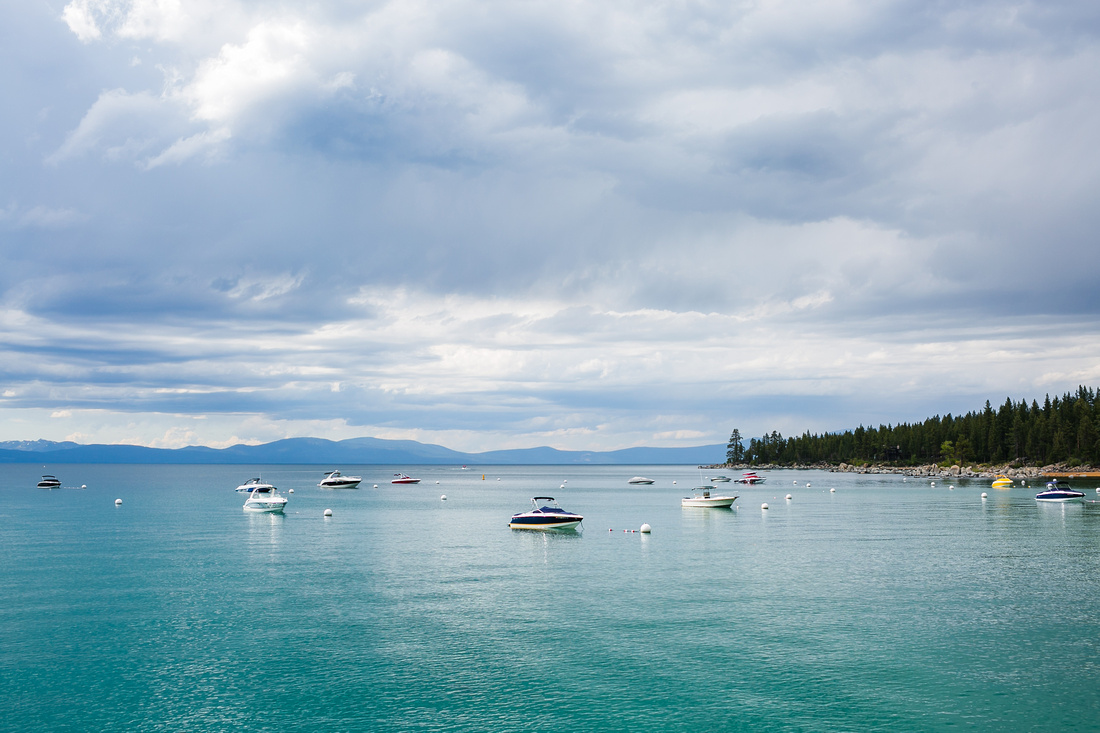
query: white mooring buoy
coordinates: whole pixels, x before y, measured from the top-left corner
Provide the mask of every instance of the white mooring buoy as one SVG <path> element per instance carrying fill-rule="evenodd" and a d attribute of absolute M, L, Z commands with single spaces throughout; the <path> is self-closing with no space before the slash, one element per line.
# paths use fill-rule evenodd
<path fill-rule="evenodd" d="M 436 483 L 436 485 L 439 485 L 440 483 L 438 480 L 434 483 Z"/>
<path fill-rule="evenodd" d="M 115 503 L 116 506 L 118 506 L 122 505 L 122 501 L 121 498 L 117 498 L 114 503 Z"/>
<path fill-rule="evenodd" d="M 81 487 L 82 490 L 87 488 L 87 486 L 82 484 Z"/>
<path fill-rule="evenodd" d="M 373 487 L 373 488 L 377 489 L 378 488 L 378 484 L 374 484 Z"/>
<path fill-rule="evenodd" d="M 640 528 L 640 532 L 646 534 L 651 533 L 651 526 L 647 523 L 643 523 Z"/>
<path fill-rule="evenodd" d="M 769 507 L 767 503 L 762 503 L 761 508 L 763 510 L 767 510 Z"/>
<path fill-rule="evenodd" d="M 807 488 L 811 488 L 811 483 L 809 482 L 807 482 L 806 486 Z"/>
<path fill-rule="evenodd" d="M 325 509 L 323 513 L 324 517 L 330 517 L 334 514 L 333 513 L 331 509 Z"/>
<path fill-rule="evenodd" d="M 676 485 L 677 482 L 675 480 L 671 483 L 674 485 Z"/>
<path fill-rule="evenodd" d="M 445 501 L 447 500 L 447 496 L 444 494 L 440 496 L 441 501 Z"/>
<path fill-rule="evenodd" d="M 983 500 L 987 498 L 987 494 L 986 492 L 982 492 L 981 497 Z"/>
<path fill-rule="evenodd" d="M 294 493 L 294 489 L 292 488 L 288 490 L 288 493 Z"/>
<path fill-rule="evenodd" d="M 836 489 L 834 488 L 830 488 L 830 493 L 835 493 L 836 491 Z"/>
<path fill-rule="evenodd" d="M 953 485 L 949 485 L 948 489 L 953 491 L 955 487 Z"/>
<path fill-rule="evenodd" d="M 792 496 L 792 495 L 788 493 L 785 498 L 786 498 L 787 501 L 791 501 L 793 497 Z"/>

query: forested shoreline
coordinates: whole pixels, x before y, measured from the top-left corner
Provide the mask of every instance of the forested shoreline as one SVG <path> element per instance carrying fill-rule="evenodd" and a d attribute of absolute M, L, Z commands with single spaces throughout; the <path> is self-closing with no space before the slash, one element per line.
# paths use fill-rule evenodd
<path fill-rule="evenodd" d="M 1008 399 L 997 409 L 987 401 L 983 409 L 959 416 L 937 415 L 921 422 L 858 428 L 841 432 L 786 437 L 775 431 L 760 438 L 751 438 L 746 446 L 738 428 L 733 430 L 727 448 L 727 464 L 771 464 L 785 466 L 811 464 L 877 464 L 902 467 L 929 464 L 1007 464 L 1019 466 L 1039 466 L 1057 463 L 1071 467 L 1100 465 L 1100 396 L 1096 390 L 1081 385 L 1075 392 L 1053 397 L 1046 395 L 1044 402 Z"/>

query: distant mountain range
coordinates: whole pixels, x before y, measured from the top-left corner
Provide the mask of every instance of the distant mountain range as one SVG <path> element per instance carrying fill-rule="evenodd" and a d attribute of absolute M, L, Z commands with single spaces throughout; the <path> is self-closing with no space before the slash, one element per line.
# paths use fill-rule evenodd
<path fill-rule="evenodd" d="M 548 447 L 469 453 L 455 451 L 441 446 L 406 440 L 389 440 L 365 437 L 336 441 L 313 438 L 291 438 L 260 445 L 237 445 L 222 449 L 194 446 L 176 449 L 165 449 L 128 445 L 83 445 L 76 443 L 38 440 L 0 442 L 0 463 L 112 463 L 135 464 L 314 464 L 318 465 L 393 464 L 426 465 L 468 464 L 492 465 L 659 464 L 686 465 L 723 463 L 726 448 L 724 444 L 682 448 L 663 448 L 641 447 L 604 452 L 590 451 L 563 451 Z"/>

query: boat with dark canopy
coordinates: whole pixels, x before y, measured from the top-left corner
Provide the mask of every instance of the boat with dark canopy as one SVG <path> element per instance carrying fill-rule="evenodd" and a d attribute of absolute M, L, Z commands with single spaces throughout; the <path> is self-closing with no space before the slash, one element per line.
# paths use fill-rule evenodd
<path fill-rule="evenodd" d="M 532 501 L 534 509 L 526 512 L 518 513 L 512 516 L 508 527 L 514 529 L 553 530 L 568 530 L 575 529 L 583 519 L 582 515 L 566 511 L 559 506 L 553 497 L 534 497 Z"/>

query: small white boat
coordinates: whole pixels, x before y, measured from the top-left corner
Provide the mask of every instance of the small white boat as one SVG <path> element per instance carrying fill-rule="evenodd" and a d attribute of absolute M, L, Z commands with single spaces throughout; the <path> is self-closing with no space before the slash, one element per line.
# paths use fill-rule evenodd
<path fill-rule="evenodd" d="M 1047 484 L 1046 489 L 1035 496 L 1036 501 L 1063 502 L 1072 501 L 1081 499 L 1086 495 L 1082 492 L 1071 489 L 1067 483 L 1060 481 L 1052 481 Z"/>
<path fill-rule="evenodd" d="M 252 489 L 243 506 L 244 511 L 280 513 L 284 510 L 288 500 L 280 494 L 276 488 L 268 484 L 261 484 Z"/>
<path fill-rule="evenodd" d="M 739 496 L 717 496 L 711 493 L 716 488 L 712 485 L 694 487 L 692 497 L 684 497 L 681 502 L 681 507 L 730 508 L 733 503 Z"/>
<path fill-rule="evenodd" d="M 325 488 L 344 489 L 351 489 L 358 488 L 359 483 L 361 483 L 362 478 L 358 476 L 343 476 L 338 469 L 325 473 L 325 477 L 318 485 Z"/>
<path fill-rule="evenodd" d="M 513 515 L 508 526 L 513 529 L 554 530 L 573 530 L 584 520 L 582 515 L 566 511 L 557 504 L 553 497 L 533 497 L 532 502 L 535 509 Z M 540 507 L 539 501 L 544 502 Z"/>
<path fill-rule="evenodd" d="M 717 483 L 722 482 L 730 482 L 731 480 L 730 478 L 723 475 L 718 476 L 710 477 L 710 481 Z"/>
<path fill-rule="evenodd" d="M 52 475 L 43 475 L 41 479 L 37 484 L 37 488 L 44 489 L 50 489 L 61 488 L 61 481 Z"/>
<path fill-rule="evenodd" d="M 420 479 L 411 477 L 406 474 L 400 473 L 395 473 L 394 478 L 391 482 L 391 484 L 416 484 L 420 482 Z"/>
<path fill-rule="evenodd" d="M 239 493 L 250 493 L 253 489 L 261 487 L 274 488 L 271 484 L 263 482 L 261 478 L 257 477 L 255 478 L 251 478 L 237 487 L 236 487 L 235 491 Z"/>
<path fill-rule="evenodd" d="M 628 484 L 639 485 L 650 485 L 654 483 L 655 480 L 640 476 L 636 476 L 628 480 Z"/>

